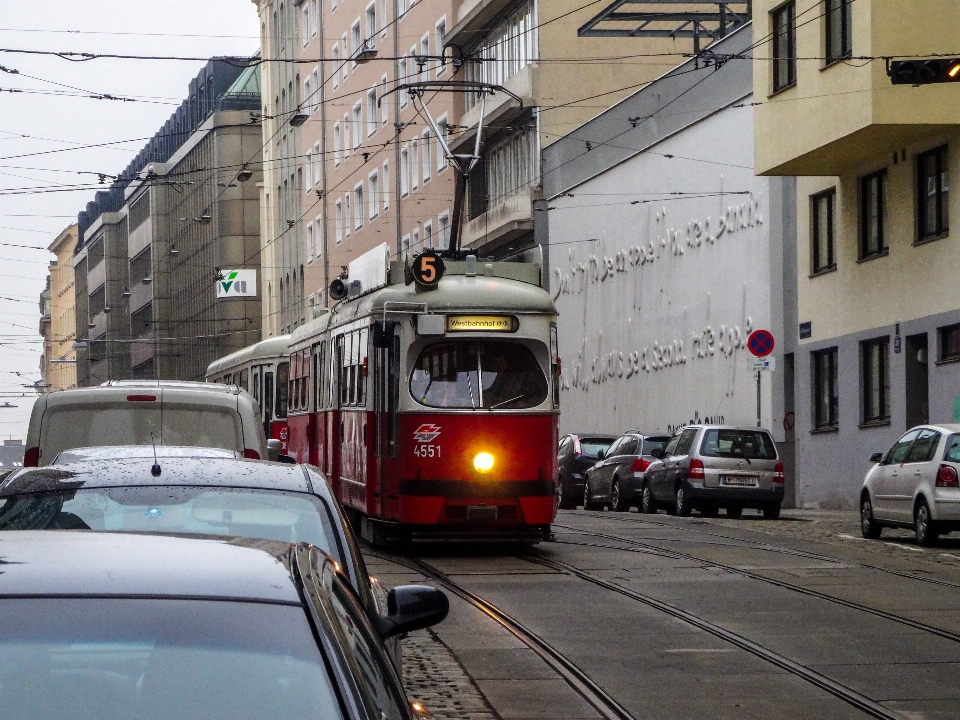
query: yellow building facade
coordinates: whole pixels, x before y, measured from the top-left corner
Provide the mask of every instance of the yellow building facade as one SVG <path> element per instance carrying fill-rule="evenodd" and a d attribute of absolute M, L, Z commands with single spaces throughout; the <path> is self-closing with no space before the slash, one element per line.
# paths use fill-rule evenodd
<path fill-rule="evenodd" d="M 76 308 L 74 274 L 72 259 L 77 242 L 77 225 L 72 225 L 61 232 L 47 249 L 57 257 L 49 265 L 49 285 L 44 294 L 45 311 L 41 326 L 41 333 L 44 337 L 44 383 L 48 392 L 77 387 L 76 352 L 73 345 L 76 340 Z"/>

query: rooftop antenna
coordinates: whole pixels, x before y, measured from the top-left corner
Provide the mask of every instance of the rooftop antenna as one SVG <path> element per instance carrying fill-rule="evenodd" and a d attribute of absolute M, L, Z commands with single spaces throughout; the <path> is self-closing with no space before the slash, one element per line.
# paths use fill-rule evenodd
<path fill-rule="evenodd" d="M 154 477 L 159 477 L 162 471 L 157 459 L 156 446 L 153 432 L 151 432 L 151 443 L 153 448 L 154 462 L 151 468 L 151 475 Z"/>
<path fill-rule="evenodd" d="M 522 111 L 523 103 L 521 98 L 501 85 L 471 81 L 449 80 L 436 80 L 416 82 L 403 83 L 381 95 L 378 99 L 378 106 L 388 94 L 398 91 L 406 91 L 412 97 L 415 107 L 419 106 L 442 150 L 447 161 L 456 171 L 455 196 L 449 243 L 448 248 L 439 254 L 455 258 L 460 255 L 460 241 L 464 201 L 466 194 L 466 182 L 470 173 L 480 160 L 480 153 L 486 97 L 502 91 L 518 102 Z M 425 91 L 439 92 L 472 93 L 479 97 L 480 111 L 472 153 L 453 153 L 444 134 L 440 130 L 423 98 Z M 467 62 L 480 62 L 494 60 L 496 58 L 466 58 Z"/>

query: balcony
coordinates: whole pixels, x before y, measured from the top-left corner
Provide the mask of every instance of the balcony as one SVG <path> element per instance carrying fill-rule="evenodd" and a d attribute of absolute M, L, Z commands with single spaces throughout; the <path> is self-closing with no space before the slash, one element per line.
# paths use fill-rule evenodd
<path fill-rule="evenodd" d="M 479 33 L 491 25 L 494 20 L 504 11 L 515 4 L 515 0 L 466 0 L 460 7 L 457 14 L 457 23 L 447 34 L 443 40 L 445 44 L 454 44 L 466 49 L 475 44 Z"/>
<path fill-rule="evenodd" d="M 539 188 L 527 187 L 510 196 L 495 206 L 466 223 L 462 230 L 461 245 L 463 249 L 473 249 L 485 254 L 496 251 L 524 235 L 533 231 L 533 201 L 539 193 Z"/>
<path fill-rule="evenodd" d="M 506 93 L 500 92 L 486 98 L 483 113 L 483 127 L 494 131 L 510 124 L 535 104 L 534 84 L 537 65 L 527 65 L 502 85 L 521 99 L 522 104 Z M 472 151 L 472 144 L 475 140 L 477 129 L 481 119 L 480 112 L 481 107 L 479 102 L 461 116 L 458 125 L 466 129 L 450 141 L 451 149 L 456 152 Z"/>

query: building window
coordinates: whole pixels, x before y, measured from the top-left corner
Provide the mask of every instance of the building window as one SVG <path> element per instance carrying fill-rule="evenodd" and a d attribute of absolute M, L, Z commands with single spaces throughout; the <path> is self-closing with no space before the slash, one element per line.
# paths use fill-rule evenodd
<path fill-rule="evenodd" d="M 836 191 L 834 187 L 829 190 L 815 195 L 811 199 L 813 251 L 813 273 L 835 269 L 836 265 L 835 256 L 835 213 Z"/>
<path fill-rule="evenodd" d="M 536 60 L 537 50 L 538 27 L 534 20 L 534 2 L 530 0 L 519 4 L 518 8 L 485 34 L 484 38 L 473 51 L 474 56 L 497 58 L 497 62 L 466 63 L 466 80 L 473 82 L 483 82 L 502 85 L 511 77 Z M 466 110 L 470 110 L 479 102 L 475 93 L 469 93 L 465 98 Z"/>
<path fill-rule="evenodd" d="M 527 127 L 491 146 L 480 163 L 475 166 L 468 180 L 468 207 L 469 219 L 473 219 L 499 204 L 511 196 L 539 182 L 539 150 L 537 134 L 533 128 Z"/>
<path fill-rule="evenodd" d="M 428 58 L 430 54 L 429 45 L 429 33 L 422 36 L 420 43 L 420 55 L 423 61 L 420 65 L 420 79 L 423 83 L 429 80 L 429 63 Z"/>
<path fill-rule="evenodd" d="M 325 224 L 323 215 L 317 215 L 314 221 L 314 231 L 315 257 L 320 258 L 323 253 L 323 246 L 325 234 Z"/>
<path fill-rule="evenodd" d="M 387 26 L 387 9 L 388 5 L 387 0 L 380 0 L 380 28 L 381 32 L 385 37 Z"/>
<path fill-rule="evenodd" d="M 953 361 L 960 360 L 960 324 L 952 325 L 938 328 L 939 346 L 939 361 Z"/>
<path fill-rule="evenodd" d="M 447 161 L 444 150 L 444 144 L 448 139 L 448 122 L 447 117 L 443 116 L 437 120 L 437 127 L 439 134 L 437 146 L 437 172 L 440 173 L 447 167 Z"/>
<path fill-rule="evenodd" d="M 442 55 L 444 46 L 443 40 L 446 33 L 446 20 L 445 17 L 439 20 L 435 26 L 435 46 L 438 50 L 438 53 Z M 443 58 L 437 66 L 436 75 L 438 76 L 445 72 L 447 64 L 444 54 Z"/>
<path fill-rule="evenodd" d="M 411 142 L 410 151 L 411 189 L 417 189 L 419 185 L 419 140 L 415 138 Z"/>
<path fill-rule="evenodd" d="M 889 344 L 888 337 L 861 342 L 861 351 L 862 420 L 864 424 L 889 421 L 889 397 L 888 348 Z"/>
<path fill-rule="evenodd" d="M 318 112 L 320 108 L 320 94 L 319 71 L 315 68 L 311 73 L 313 93 L 307 100 L 312 104 L 312 112 Z"/>
<path fill-rule="evenodd" d="M 102 334 L 91 341 L 89 345 L 89 359 L 90 363 L 98 362 L 107 359 L 107 344 L 106 335 Z"/>
<path fill-rule="evenodd" d="M 383 168 L 381 188 L 381 192 L 383 199 L 383 210 L 386 211 L 389 206 L 389 191 L 390 185 L 389 181 L 390 177 L 389 172 L 389 162 L 383 162 Z"/>
<path fill-rule="evenodd" d="M 310 28 L 311 36 L 316 35 L 320 9 L 317 0 L 311 0 L 311 19 Z"/>
<path fill-rule="evenodd" d="M 338 246 L 343 242 L 343 207 L 340 199 L 338 199 L 335 204 L 335 241 Z"/>
<path fill-rule="evenodd" d="M 331 0 L 331 12 L 335 11 L 336 10 L 338 5 L 337 0 Z"/>
<path fill-rule="evenodd" d="M 361 229 L 364 224 L 364 192 L 362 184 L 358 184 L 354 190 L 354 225 L 357 230 Z"/>
<path fill-rule="evenodd" d="M 310 33 L 310 14 L 308 5 L 304 5 L 302 12 L 302 42 L 304 46 L 308 45 Z"/>
<path fill-rule="evenodd" d="M 303 101 L 303 108 L 308 115 L 312 113 L 313 107 L 313 100 L 311 88 L 311 81 L 308 77 L 304 82 Z"/>
<path fill-rule="evenodd" d="M 313 151 L 313 181 L 314 185 L 319 184 L 322 178 L 322 169 L 321 165 L 322 157 L 320 150 L 320 145 L 318 141 L 314 146 Z"/>
<path fill-rule="evenodd" d="M 369 194 L 369 217 L 372 221 L 379 215 L 379 174 L 375 171 L 368 176 Z"/>
<path fill-rule="evenodd" d="M 342 122 L 342 156 L 345 161 L 349 157 L 350 137 L 350 126 L 349 113 L 345 113 Z"/>
<path fill-rule="evenodd" d="M 372 88 L 367 93 L 367 137 L 374 135 L 377 131 L 379 126 L 377 116 L 377 101 L 376 88 Z"/>
<path fill-rule="evenodd" d="M 345 81 L 348 76 L 349 68 L 348 60 L 350 52 L 348 48 L 347 36 L 345 32 L 341 38 L 341 46 L 343 49 L 343 61 L 341 67 L 342 77 Z"/>
<path fill-rule="evenodd" d="M 364 44 L 372 48 L 376 47 L 376 38 L 377 28 L 375 3 L 371 2 L 366 9 L 366 37 Z"/>
<path fill-rule="evenodd" d="M 425 183 L 431 179 L 432 167 L 431 134 L 429 130 L 424 130 L 422 136 L 422 147 L 423 181 Z"/>
<path fill-rule="evenodd" d="M 838 347 L 828 349 L 811 353 L 814 379 L 814 429 L 825 429 L 836 428 L 838 424 Z"/>
<path fill-rule="evenodd" d="M 152 267 L 152 260 L 151 245 L 147 247 L 130 260 L 129 279 L 131 285 L 142 282 L 145 279 L 151 277 Z"/>
<path fill-rule="evenodd" d="M 344 222 L 344 234 L 346 238 L 349 238 L 351 234 L 352 217 L 351 208 L 351 195 L 348 191 L 344 197 L 344 214 L 343 218 Z"/>
<path fill-rule="evenodd" d="M 406 197 L 409 193 L 408 177 L 409 177 L 409 150 L 405 147 L 401 149 L 400 162 L 400 177 L 399 181 L 400 185 L 400 192 L 402 197 Z"/>
<path fill-rule="evenodd" d="M 128 232 L 132 232 L 148 219 L 150 212 L 150 200 L 148 192 L 145 192 L 131 204 L 128 214 Z"/>
<path fill-rule="evenodd" d="M 341 146 L 342 142 L 341 133 L 341 126 L 338 120 L 334 125 L 333 131 L 334 141 L 334 158 L 335 166 L 339 166 L 341 159 Z"/>
<path fill-rule="evenodd" d="M 433 226 L 432 221 L 427 220 L 424 224 L 424 248 L 430 248 L 434 247 L 433 242 Z"/>
<path fill-rule="evenodd" d="M 414 255 L 419 255 L 421 251 L 420 244 L 420 232 L 418 227 L 412 231 L 412 247 Z"/>
<path fill-rule="evenodd" d="M 410 235 L 405 235 L 407 236 L 403 236 L 401 246 L 401 260 L 404 261 L 406 260 L 410 253 Z"/>
<path fill-rule="evenodd" d="M 357 150 L 360 146 L 362 141 L 362 123 L 363 119 L 362 112 L 362 101 L 358 101 L 353 107 L 352 112 L 353 148 Z"/>
<path fill-rule="evenodd" d="M 773 91 L 776 92 L 796 84 L 796 13 L 795 4 L 792 0 L 771 12 L 773 29 Z"/>
<path fill-rule="evenodd" d="M 354 58 L 353 65 L 355 68 L 356 64 L 355 59 L 363 44 L 360 21 L 358 18 L 351 27 L 351 58 Z"/>
<path fill-rule="evenodd" d="M 445 248 L 449 247 L 450 237 L 450 215 L 448 211 L 445 211 L 438 216 L 438 246 Z"/>
<path fill-rule="evenodd" d="M 339 87 L 339 61 L 340 63 L 339 47 L 337 43 L 333 44 L 331 58 L 332 56 L 332 72 L 333 88 L 336 89 Z"/>
<path fill-rule="evenodd" d="M 944 146 L 919 155 L 917 159 L 918 181 L 918 227 L 919 241 L 940 236 L 948 233 L 948 190 L 947 146 Z"/>
<path fill-rule="evenodd" d="M 88 315 L 91 319 L 105 310 L 106 304 L 105 285 L 101 285 L 91 293 L 89 297 Z"/>
<path fill-rule="evenodd" d="M 860 254 L 862 259 L 878 256 L 887 253 L 887 246 L 885 234 L 886 216 L 886 169 L 880 171 L 861 178 L 861 243 Z"/>
<path fill-rule="evenodd" d="M 313 157 L 312 150 L 308 150 L 305 155 L 305 166 L 307 170 L 307 183 L 305 183 L 305 192 L 309 193 L 312 185 L 312 179 Z"/>
<path fill-rule="evenodd" d="M 312 261 L 314 254 L 314 227 L 312 222 L 308 222 L 306 228 L 306 255 L 308 263 Z"/>
<path fill-rule="evenodd" d="M 381 106 L 380 110 L 381 114 L 381 120 L 382 124 L 386 124 L 388 121 L 388 103 L 382 100 L 386 95 L 388 91 L 388 79 L 387 75 L 383 75 L 380 84 L 381 88 L 380 92 L 381 102 Z"/>
<path fill-rule="evenodd" d="M 854 0 L 824 0 L 824 27 L 826 64 L 830 64 L 842 59 L 850 57 L 852 53 L 851 7 Z"/>

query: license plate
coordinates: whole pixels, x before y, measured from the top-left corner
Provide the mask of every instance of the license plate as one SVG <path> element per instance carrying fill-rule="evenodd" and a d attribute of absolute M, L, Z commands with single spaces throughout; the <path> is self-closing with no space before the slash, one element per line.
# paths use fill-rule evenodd
<path fill-rule="evenodd" d="M 468 506 L 467 511 L 467 518 L 470 520 L 498 520 L 498 510 L 497 506 Z"/>
<path fill-rule="evenodd" d="M 720 475 L 720 484 L 726 486 L 751 487 L 758 487 L 758 479 L 755 477 Z"/>

